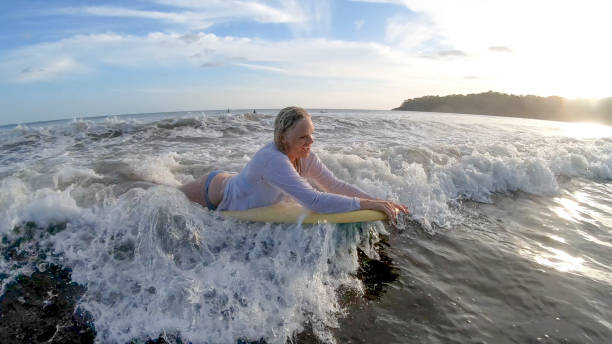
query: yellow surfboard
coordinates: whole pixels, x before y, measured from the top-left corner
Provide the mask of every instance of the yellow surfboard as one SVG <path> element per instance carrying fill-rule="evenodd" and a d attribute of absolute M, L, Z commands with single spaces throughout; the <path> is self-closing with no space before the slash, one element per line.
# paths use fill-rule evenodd
<path fill-rule="evenodd" d="M 296 203 L 284 202 L 269 206 L 240 211 L 221 211 L 221 215 L 249 221 L 262 222 L 289 223 L 297 223 L 299 222 L 307 224 L 324 223 L 345 223 L 366 222 L 382 220 L 387 220 L 386 214 L 382 212 L 373 210 L 362 210 L 340 213 L 335 213 L 323 214 L 312 212 Z"/>

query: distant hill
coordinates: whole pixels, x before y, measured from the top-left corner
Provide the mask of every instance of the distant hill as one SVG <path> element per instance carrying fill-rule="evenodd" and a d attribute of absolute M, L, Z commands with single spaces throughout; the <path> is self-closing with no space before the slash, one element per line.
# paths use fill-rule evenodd
<path fill-rule="evenodd" d="M 393 109 L 394 110 L 458 113 L 467 114 L 476 114 L 517 117 L 563 121 L 597 122 L 605 124 L 612 125 L 612 97 L 598 100 L 569 100 L 558 96 L 544 97 L 529 95 L 523 96 L 507 94 L 489 91 L 485 93 L 463 95 L 429 96 L 405 100 L 400 107 Z"/>

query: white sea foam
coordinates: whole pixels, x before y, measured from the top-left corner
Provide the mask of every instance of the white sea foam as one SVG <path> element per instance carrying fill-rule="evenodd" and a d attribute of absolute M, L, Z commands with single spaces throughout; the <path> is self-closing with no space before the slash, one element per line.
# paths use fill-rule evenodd
<path fill-rule="evenodd" d="M 130 167 L 134 179 L 148 181 L 159 184 L 178 186 L 182 184 L 175 175 L 172 170 L 179 167 L 179 162 L 176 160 L 177 154 L 173 152 L 157 156 L 134 156 L 123 159 Z"/>
<path fill-rule="evenodd" d="M 27 186 L 19 178 L 12 177 L 2 179 L 0 186 L 0 233 L 7 233 L 16 225 L 20 223 L 21 211 L 27 204 L 30 198 L 31 192 Z"/>
<path fill-rule="evenodd" d="M 457 194 L 450 194 L 451 198 L 459 197 L 487 203 L 494 192 L 522 191 L 539 195 L 555 195 L 558 191 L 558 185 L 555 177 L 549 167 L 541 159 L 526 157 L 522 159 L 513 158 L 507 159 L 493 157 L 487 154 L 476 153 L 463 157 L 457 162 L 441 173 L 449 173 Z"/>
<path fill-rule="evenodd" d="M 95 318 L 100 342 L 121 342 L 165 331 L 176 331 L 195 343 L 211 342 L 216 343 L 234 342 L 238 338 L 258 339 L 263 337 L 270 343 L 283 343 L 308 320 L 323 339 L 334 342 L 327 329 L 337 326 L 336 319 L 340 310 L 335 291 L 342 283 L 360 289 L 360 282 L 349 274 L 356 269 L 356 244 L 367 245 L 368 231 L 378 231 L 376 224 L 372 227 L 317 225 L 303 227 L 294 225 L 248 224 L 217 217 L 206 210 L 189 202 L 175 188 L 159 187 L 147 190 L 133 189 L 119 197 L 113 205 L 99 210 L 96 223 L 84 225 L 93 230 L 79 230 L 74 225 L 54 237 L 56 251 L 64 257 L 64 263 L 73 266 L 73 279 L 89 287 L 81 303 Z"/>
<path fill-rule="evenodd" d="M 47 189 L 36 190 L 28 204 L 22 210 L 22 218 L 34 222 L 38 225 L 43 227 L 75 219 L 81 216 L 82 212 L 81 208 L 77 206 L 76 201 L 71 197 L 70 193 L 71 189 L 69 188 L 63 191 L 59 191 Z"/>
<path fill-rule="evenodd" d="M 209 138 L 211 139 L 223 137 L 223 133 L 219 131 L 212 129 L 197 129 L 187 127 L 189 128 L 181 128 L 173 130 L 171 134 L 172 137 L 183 138 L 198 138 L 196 139 Z"/>
<path fill-rule="evenodd" d="M 71 166 L 65 166 L 60 167 L 58 171 L 53 175 L 53 179 L 56 189 L 62 184 L 64 185 L 73 183 L 81 179 L 99 179 L 103 177 L 98 174 L 93 170 L 89 168 L 82 168 Z"/>
<path fill-rule="evenodd" d="M 45 188 L 32 191 L 28 185 L 13 176 L 2 180 L 0 187 L 0 232 L 9 233 L 14 227 L 26 222 L 34 222 L 39 226 L 43 227 L 77 219 L 83 215 L 83 209 L 77 206 L 75 199 L 71 195 L 71 187 L 62 191 Z"/>
<path fill-rule="evenodd" d="M 94 125 L 92 121 L 81 119 L 74 118 L 70 123 L 70 127 L 71 126 L 75 133 L 82 132 L 86 132 Z"/>

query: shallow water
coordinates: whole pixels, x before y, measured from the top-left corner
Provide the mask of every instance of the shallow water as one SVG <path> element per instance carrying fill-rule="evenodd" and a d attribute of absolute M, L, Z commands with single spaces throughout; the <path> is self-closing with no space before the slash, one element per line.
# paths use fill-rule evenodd
<path fill-rule="evenodd" d="M 341 321 L 337 334 L 340 342 L 371 342 L 373 338 L 385 338 L 380 342 L 441 343 L 491 342 L 500 343 L 606 343 L 611 338 L 612 294 L 610 260 L 610 227 L 603 227 L 600 222 L 586 224 L 574 221 L 558 219 L 559 206 L 579 196 L 582 191 L 564 191 L 563 195 L 552 199 L 521 193 L 494 197 L 494 204 L 463 202 L 465 222 L 443 233 L 432 237 L 416 234 L 408 238 L 400 234 L 390 240 L 389 254 L 400 271 L 398 279 L 379 301 L 365 303 L 358 300 L 349 312 L 352 316 Z M 576 182 L 566 186 L 571 190 L 583 190 L 584 182 Z M 610 191 L 609 185 L 602 184 L 589 186 L 600 191 Z"/>
<path fill-rule="evenodd" d="M 198 343 L 222 343 L 263 340 L 269 343 L 300 342 L 384 342 L 397 343 L 534 342 L 605 343 L 612 337 L 612 262 L 609 254 L 612 240 L 612 127 L 484 116 L 403 112 L 347 111 L 312 112 L 315 126 L 315 151 L 337 176 L 378 197 L 402 201 L 413 213 L 399 231 L 382 223 L 344 226 L 321 225 L 305 226 L 244 223 L 220 217 L 188 201 L 175 187 L 217 168 L 238 172 L 258 149 L 271 140 L 275 110 L 261 110 L 259 114 L 189 113 L 156 114 L 32 124 L 0 128 L 0 229 L 5 253 L 11 244 L 26 254 L 19 257 L 4 253 L 0 263 L 2 292 L 21 274 L 26 276 L 56 264 L 72 269 L 72 280 L 86 288 L 77 310 L 92 317 L 98 342 L 121 343 L 165 334 Z M 395 272 L 372 286 L 372 274 L 363 274 L 365 258 Z"/>

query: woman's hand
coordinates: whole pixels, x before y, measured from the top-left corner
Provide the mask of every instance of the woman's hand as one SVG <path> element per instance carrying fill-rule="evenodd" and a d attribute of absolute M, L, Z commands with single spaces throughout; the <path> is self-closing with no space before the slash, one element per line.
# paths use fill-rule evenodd
<path fill-rule="evenodd" d="M 409 214 L 409 209 L 405 206 L 401 204 L 390 201 L 382 200 L 360 199 L 360 210 L 376 210 L 384 212 L 393 225 L 396 225 L 397 221 L 397 216 L 401 213 Z"/>

